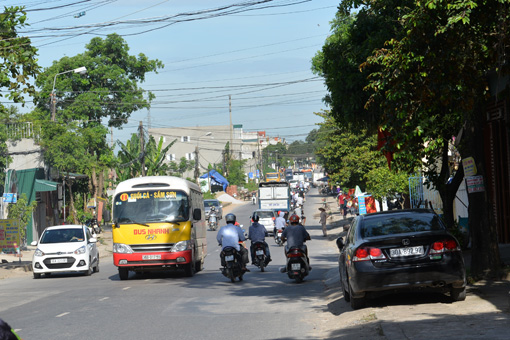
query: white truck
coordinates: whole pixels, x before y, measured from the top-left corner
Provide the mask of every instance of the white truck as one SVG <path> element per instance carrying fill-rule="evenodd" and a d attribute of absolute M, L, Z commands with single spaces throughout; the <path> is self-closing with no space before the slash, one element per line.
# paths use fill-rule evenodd
<path fill-rule="evenodd" d="M 290 201 L 291 199 L 290 194 L 289 183 L 285 182 L 261 182 L 259 185 L 258 198 L 259 196 L 259 209 L 262 209 L 278 211 L 290 211 Z"/>
<path fill-rule="evenodd" d="M 318 186 L 322 183 L 319 181 L 318 180 L 320 179 L 324 177 L 326 177 L 325 176 L 324 172 L 313 172 L 313 176 L 312 183 L 314 186 Z"/>

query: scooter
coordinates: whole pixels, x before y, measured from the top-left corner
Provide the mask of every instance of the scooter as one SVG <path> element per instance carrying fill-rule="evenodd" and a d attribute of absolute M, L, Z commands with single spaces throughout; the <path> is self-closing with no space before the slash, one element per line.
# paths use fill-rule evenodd
<path fill-rule="evenodd" d="M 251 199 L 252 200 L 252 204 L 255 205 L 256 203 L 257 198 L 256 197 L 254 194 Z"/>
<path fill-rule="evenodd" d="M 220 269 L 223 275 L 231 280 L 232 283 L 234 283 L 237 277 L 241 282 L 243 279 L 244 272 L 242 269 L 240 255 L 235 248 L 231 247 L 225 247 L 220 254 L 221 262 L 223 267 Z"/>
<path fill-rule="evenodd" d="M 304 278 L 309 274 L 310 268 L 305 252 L 301 248 L 297 247 L 293 247 L 289 249 L 286 255 L 287 260 L 286 267 L 286 271 L 289 278 L 294 280 L 298 283 L 302 282 Z"/>
<path fill-rule="evenodd" d="M 218 226 L 216 213 L 213 211 L 212 210 L 209 216 L 208 223 L 208 227 L 209 225 L 210 230 L 214 231 L 216 230 Z"/>
<path fill-rule="evenodd" d="M 283 231 L 282 229 L 277 229 L 275 228 L 274 232 L 274 236 L 275 242 L 278 246 L 282 246 L 283 244 L 281 238 Z"/>
<path fill-rule="evenodd" d="M 265 244 L 262 242 L 258 241 L 253 244 L 255 256 L 253 259 L 254 265 L 260 268 L 263 273 L 266 269 L 264 268 L 268 265 L 267 258 L 267 257 L 265 253 Z"/>
<path fill-rule="evenodd" d="M 92 234 L 99 234 L 103 231 L 98 223 L 96 218 L 93 218 L 91 219 L 86 220 L 84 224 L 88 227 Z"/>

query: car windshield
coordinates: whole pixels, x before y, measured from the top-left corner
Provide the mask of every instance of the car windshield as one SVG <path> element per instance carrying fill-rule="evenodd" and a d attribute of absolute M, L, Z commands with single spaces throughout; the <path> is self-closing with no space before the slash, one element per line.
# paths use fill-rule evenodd
<path fill-rule="evenodd" d="M 274 217 L 274 213 L 271 211 L 258 211 L 254 213 L 258 216 L 258 217 L 263 219 L 264 218 L 272 218 Z"/>
<path fill-rule="evenodd" d="M 157 190 L 148 190 L 139 192 L 121 193 L 116 196 L 114 202 L 113 214 L 115 219 L 118 223 L 135 223 L 158 222 L 180 222 L 189 220 L 189 203 L 188 196 L 183 192 L 179 191 Z"/>
<path fill-rule="evenodd" d="M 71 229 L 59 229 L 45 230 L 41 238 L 40 243 L 43 244 L 55 243 L 76 242 L 82 242 L 85 238 L 84 234 L 83 229 L 69 228 Z"/>
<path fill-rule="evenodd" d="M 204 207 L 209 208 L 207 207 L 211 207 L 213 206 L 218 207 L 219 205 L 218 201 L 206 201 L 208 200 L 204 201 Z"/>
<path fill-rule="evenodd" d="M 408 213 L 410 214 L 382 215 L 376 215 L 365 218 L 361 228 L 361 232 L 362 238 L 366 238 L 390 235 L 395 234 L 444 230 L 439 218 L 437 215 L 429 213 Z"/>

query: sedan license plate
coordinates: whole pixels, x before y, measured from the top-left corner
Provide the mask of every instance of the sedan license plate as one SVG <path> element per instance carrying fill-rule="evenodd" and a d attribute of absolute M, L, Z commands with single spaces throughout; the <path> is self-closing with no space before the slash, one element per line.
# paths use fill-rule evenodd
<path fill-rule="evenodd" d="M 414 247 L 410 247 L 402 248 L 390 249 L 390 256 L 393 257 L 400 257 L 407 256 L 422 255 L 424 254 L 424 250 L 423 246 L 418 246 Z"/>
<path fill-rule="evenodd" d="M 59 258 L 57 259 L 51 259 L 50 263 L 54 264 L 61 263 L 67 263 L 67 258 Z"/>
<path fill-rule="evenodd" d="M 225 255 L 225 260 L 228 261 L 233 261 L 234 259 L 234 255 L 227 255 L 226 257 Z"/>
<path fill-rule="evenodd" d="M 264 251 L 262 250 L 256 250 L 256 255 L 264 255 Z"/>
<path fill-rule="evenodd" d="M 159 260 L 161 259 L 161 255 L 142 255 L 142 260 Z"/>
<path fill-rule="evenodd" d="M 292 263 L 291 265 L 291 269 L 294 270 L 300 270 L 301 268 L 301 267 L 300 263 Z"/>

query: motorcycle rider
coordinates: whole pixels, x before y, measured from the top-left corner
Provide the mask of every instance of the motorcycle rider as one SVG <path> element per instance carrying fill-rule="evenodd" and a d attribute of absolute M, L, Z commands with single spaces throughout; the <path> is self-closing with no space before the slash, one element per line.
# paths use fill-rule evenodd
<path fill-rule="evenodd" d="M 241 256 L 240 261 L 242 268 L 242 270 L 246 272 L 249 271 L 246 267 L 246 265 L 249 261 L 248 256 L 248 250 L 243 246 L 239 243 L 247 240 L 240 226 L 235 225 L 236 221 L 236 215 L 230 213 L 225 216 L 226 225 L 220 228 L 217 234 L 217 239 L 218 243 L 222 246 L 222 251 L 226 247 L 232 247 L 236 249 Z M 224 265 L 224 260 L 222 256 L 222 265 Z"/>
<path fill-rule="evenodd" d="M 282 232 L 285 228 L 287 223 L 284 217 L 286 212 L 280 211 L 279 215 L 275 220 L 274 234 L 276 235 L 276 234 L 278 230 L 282 230 Z"/>
<path fill-rule="evenodd" d="M 292 247 L 297 247 L 301 249 L 306 255 L 309 268 L 311 271 L 310 261 L 308 255 L 307 247 L 304 242 L 307 240 L 311 240 L 310 236 L 303 225 L 299 224 L 299 216 L 293 214 L 289 219 L 290 225 L 282 232 L 282 242 L 288 241 L 285 247 L 285 256 Z"/>
<path fill-rule="evenodd" d="M 270 252 L 268 244 L 265 241 L 265 236 L 267 236 L 267 232 L 265 228 L 262 224 L 258 223 L 259 219 L 258 215 L 254 214 L 252 218 L 253 222 L 249 229 L 248 239 L 252 240 L 251 241 L 250 252 L 251 252 L 252 264 L 255 264 L 255 257 L 256 259 L 254 243 L 258 242 L 262 242 L 264 245 L 264 249 L 266 256 L 266 266 L 271 260 Z"/>

